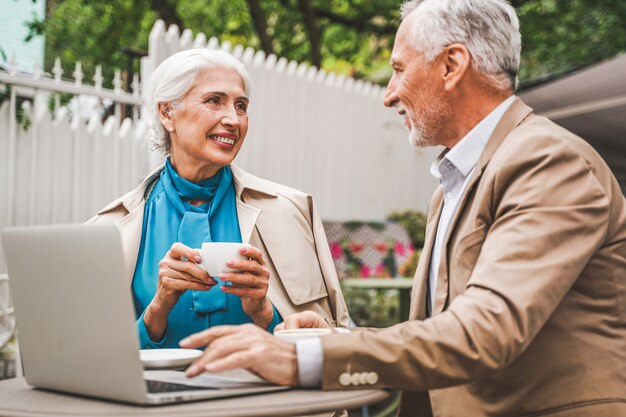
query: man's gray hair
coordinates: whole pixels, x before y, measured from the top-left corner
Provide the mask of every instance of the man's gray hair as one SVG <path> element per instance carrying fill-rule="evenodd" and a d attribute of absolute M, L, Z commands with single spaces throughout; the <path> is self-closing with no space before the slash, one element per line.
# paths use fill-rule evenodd
<path fill-rule="evenodd" d="M 476 68 L 491 81 L 492 85 L 497 88 L 514 90 L 517 86 L 517 77 L 520 63 L 521 45 L 521 35 L 519 29 L 519 21 L 514 8 L 505 0 L 409 0 L 401 8 L 402 20 L 414 11 L 417 13 L 411 27 L 411 42 L 417 51 L 424 54 L 428 62 L 432 61 L 448 44 L 457 43 L 465 45 L 469 51 Z"/>
<path fill-rule="evenodd" d="M 174 54 L 162 62 L 151 75 L 144 104 L 148 114 L 150 138 L 157 149 L 167 155 L 170 150 L 170 136 L 161 123 L 159 116 L 159 103 L 171 103 L 173 107 L 177 106 L 194 86 L 200 73 L 215 68 L 230 68 L 236 71 L 242 79 L 246 95 L 250 94 L 251 85 L 250 76 L 243 64 L 227 52 L 222 50 L 211 50 L 204 48 L 198 48 L 182 51 Z"/>

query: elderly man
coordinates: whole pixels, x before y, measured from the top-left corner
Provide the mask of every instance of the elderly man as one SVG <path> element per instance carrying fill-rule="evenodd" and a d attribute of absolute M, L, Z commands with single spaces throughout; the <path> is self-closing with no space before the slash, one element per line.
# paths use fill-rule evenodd
<path fill-rule="evenodd" d="M 414 146 L 442 145 L 446 148 L 430 169 L 441 182 L 431 201 L 425 245 L 415 277 L 410 320 L 387 329 L 366 329 L 287 344 L 253 327 L 219 327 L 193 336 L 182 343 L 187 347 L 209 344 L 203 357 L 187 371 L 189 375 L 243 366 L 279 384 L 320 386 L 324 389 L 389 388 L 403 390 L 400 416 L 584 416 L 605 417 L 626 416 L 626 201 L 607 165 L 585 141 L 537 114 L 513 95 L 520 58 L 520 33 L 514 9 L 503 0 L 414 0 L 405 4 L 392 55 L 393 76 L 389 84 L 385 103 L 403 115 Z M 322 327 L 326 324 L 314 313 L 301 313 L 287 318 L 286 327 Z"/>

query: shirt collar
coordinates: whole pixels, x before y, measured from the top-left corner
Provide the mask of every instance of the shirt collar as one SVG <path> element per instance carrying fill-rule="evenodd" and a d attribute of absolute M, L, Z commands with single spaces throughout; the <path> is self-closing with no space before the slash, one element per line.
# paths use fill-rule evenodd
<path fill-rule="evenodd" d="M 454 165 L 465 178 L 470 173 L 477 163 L 488 141 L 496 127 L 506 111 L 516 98 L 513 94 L 501 103 L 490 113 L 483 119 L 451 149 L 445 149 L 431 165 L 431 174 L 440 180 L 441 176 L 440 165 L 444 158 Z"/>

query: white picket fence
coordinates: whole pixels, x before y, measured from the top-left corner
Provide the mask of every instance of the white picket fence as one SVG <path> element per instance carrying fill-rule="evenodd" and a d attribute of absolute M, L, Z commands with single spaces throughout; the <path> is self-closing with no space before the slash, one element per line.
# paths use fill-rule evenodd
<path fill-rule="evenodd" d="M 128 118 L 120 123 L 119 109 L 103 123 L 100 113 L 94 111 L 89 119 L 84 118 L 77 105 L 73 113 L 66 107 L 61 107 L 52 113 L 48 109 L 48 102 L 56 99 L 59 92 L 96 97 L 135 106 L 141 101 L 138 95 L 127 94 L 118 89 L 106 90 L 101 88 L 102 79 L 93 86 L 81 85 L 79 71 L 74 82 L 60 81 L 60 75 L 51 80 L 38 75 L 26 76 L 16 74 L 0 73 L 0 83 L 10 86 L 10 97 L 0 107 L 0 227 L 60 223 L 83 222 L 116 196 L 125 192 L 138 183 L 149 169 L 144 140 L 145 126 Z M 28 98 L 22 108 L 30 126 L 25 129 L 17 121 L 18 97 Z M 0 249 L 0 273 L 6 271 L 3 253 Z"/>
<path fill-rule="evenodd" d="M 236 163 L 256 175 L 300 189 L 314 195 L 323 218 L 335 220 L 383 220 L 391 211 L 409 209 L 425 210 L 436 183 L 429 173 L 429 167 L 438 150 L 418 150 L 409 146 L 401 117 L 382 105 L 384 91 L 381 87 L 333 74 L 250 49 L 219 42 L 202 34 L 195 37 L 186 29 L 181 35 L 175 25 L 166 30 L 163 22 L 157 21 L 151 33 L 149 55 L 142 59 L 142 82 L 146 82 L 153 69 L 168 56 L 177 51 L 193 47 L 223 48 L 230 51 L 248 67 L 252 80 L 249 134 Z M 37 73 L 29 76 L 0 72 L 0 83 L 11 87 L 11 98 L 0 107 L 0 229 L 6 226 L 77 222 L 85 221 L 106 203 L 137 185 L 158 160 L 153 153 L 149 156 L 145 124 L 140 120 L 120 120 L 120 112 L 103 122 L 97 112 L 85 119 L 79 109 L 58 108 L 52 115 L 47 109 L 49 100 L 60 93 L 67 93 L 132 105 L 141 103 L 138 80 L 134 80 L 133 94 L 122 92 L 118 73 L 113 91 L 102 88 L 102 78 L 97 72 L 94 86 L 83 85 L 83 75 L 78 63 L 73 81 L 62 81 L 59 63 L 53 68 L 54 80 Z M 25 112 L 32 124 L 26 131 L 19 126 L 16 119 L 18 96 L 30 97 L 33 104 L 26 104 Z M 0 274 L 6 270 L 0 244 Z"/>

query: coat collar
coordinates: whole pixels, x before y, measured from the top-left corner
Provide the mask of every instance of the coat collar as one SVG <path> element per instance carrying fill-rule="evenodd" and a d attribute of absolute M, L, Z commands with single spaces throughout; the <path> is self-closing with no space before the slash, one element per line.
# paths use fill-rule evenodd
<path fill-rule="evenodd" d="M 241 199 L 242 194 L 247 190 L 258 192 L 271 197 L 277 197 L 276 193 L 268 181 L 266 181 L 247 172 L 234 164 L 231 164 L 230 167 L 232 171 L 234 180 L 236 194 L 238 199 Z"/>
<path fill-rule="evenodd" d="M 100 210 L 97 214 L 102 215 L 115 209 L 122 205 L 125 208 L 127 212 L 131 212 L 142 203 L 143 203 L 146 197 L 146 191 L 159 177 L 165 165 L 161 165 L 147 176 L 138 187 L 124 195 L 116 199 Z"/>
<path fill-rule="evenodd" d="M 98 215 L 105 215 L 122 207 L 124 208 L 125 214 L 118 225 L 126 259 L 129 280 L 132 280 L 134 270 L 140 243 L 144 209 L 146 201 L 164 166 L 160 165 L 146 177 L 138 187 L 112 202 L 98 212 Z M 276 198 L 277 194 L 271 189 L 271 183 L 262 180 L 231 164 L 235 184 L 237 213 L 241 232 L 242 242 L 249 243 L 251 237 L 262 210 L 245 203 L 242 199 L 242 195 L 248 190 L 265 195 L 271 198 Z"/>
<path fill-rule="evenodd" d="M 519 98 L 516 98 L 504 114 L 491 135 L 479 160 L 469 179 L 464 191 L 445 238 L 437 278 L 437 287 L 432 315 L 442 312 L 448 302 L 449 292 L 448 261 L 447 251 L 450 237 L 454 231 L 455 227 L 473 189 L 480 178 L 486 166 L 507 135 L 532 113 L 532 109 Z M 435 193 L 431 207 L 429 214 L 433 221 L 429 226 L 430 236 L 427 235 L 422 253 L 423 259 L 417 272 L 415 284 L 424 287 L 422 297 L 415 299 L 418 306 L 425 302 L 425 288 L 428 277 L 428 268 L 438 222 L 442 207 L 442 194 L 439 186 Z M 415 314 L 421 312 L 422 308 L 418 309 Z M 437 223 L 433 222 L 436 217 Z"/>
<path fill-rule="evenodd" d="M 138 187 L 124 195 L 113 201 L 98 212 L 98 216 L 104 214 L 117 208 L 122 204 L 128 213 L 132 211 L 145 201 L 154 183 L 159 177 L 164 167 L 163 163 L 146 177 Z M 277 197 L 276 192 L 270 187 L 269 183 L 245 171 L 234 164 L 230 165 L 233 174 L 234 184 L 238 202 L 240 200 L 243 193 L 248 190 L 264 194 L 271 197 Z"/>

